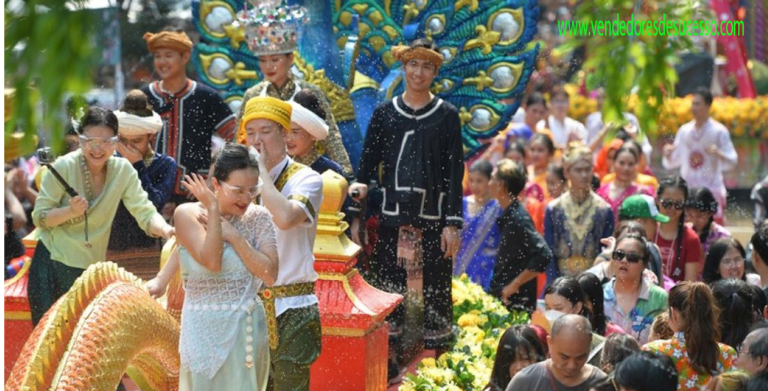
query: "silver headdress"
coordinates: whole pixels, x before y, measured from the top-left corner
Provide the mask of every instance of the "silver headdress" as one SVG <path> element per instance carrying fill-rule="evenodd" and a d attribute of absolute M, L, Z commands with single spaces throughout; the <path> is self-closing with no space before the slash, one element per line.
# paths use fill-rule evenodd
<path fill-rule="evenodd" d="M 297 48 L 299 35 L 301 26 L 309 21 L 306 9 L 297 5 L 289 6 L 280 0 L 273 0 L 263 1 L 249 0 L 254 7 L 250 9 L 246 9 L 238 13 L 236 23 L 244 28 L 248 47 L 255 56 L 292 53 Z"/>

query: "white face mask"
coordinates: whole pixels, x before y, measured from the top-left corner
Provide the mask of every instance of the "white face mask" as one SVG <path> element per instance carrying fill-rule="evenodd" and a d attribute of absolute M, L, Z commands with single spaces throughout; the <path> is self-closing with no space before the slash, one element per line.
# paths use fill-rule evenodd
<path fill-rule="evenodd" d="M 560 311 L 554 310 L 545 310 L 544 315 L 551 325 L 558 319 L 563 316 L 567 314 L 565 313 Z"/>

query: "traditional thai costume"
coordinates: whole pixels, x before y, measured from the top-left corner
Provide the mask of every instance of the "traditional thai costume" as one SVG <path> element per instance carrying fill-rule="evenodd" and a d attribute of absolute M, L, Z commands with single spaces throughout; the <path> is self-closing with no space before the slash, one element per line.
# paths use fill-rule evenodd
<path fill-rule="evenodd" d="M 474 215 L 470 214 L 469 210 L 470 200 L 465 197 L 463 204 L 464 225 L 461 236 L 461 247 L 454 266 L 454 276 L 459 276 L 465 273 L 474 282 L 479 283 L 487 292 L 489 288 L 499 245 L 499 231 L 497 220 L 502 211 L 497 200 L 491 199 Z"/>

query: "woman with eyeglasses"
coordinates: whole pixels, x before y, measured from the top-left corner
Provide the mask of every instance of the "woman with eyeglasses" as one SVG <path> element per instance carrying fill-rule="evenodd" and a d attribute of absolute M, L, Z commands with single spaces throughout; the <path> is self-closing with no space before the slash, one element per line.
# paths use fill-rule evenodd
<path fill-rule="evenodd" d="M 650 260 L 650 255 L 646 241 L 642 236 L 630 233 L 618 238 L 612 256 L 611 266 L 614 272 L 614 278 L 603 286 L 604 306 L 605 316 L 612 322 L 622 327 L 626 333 L 636 338 L 641 345 L 647 342 L 652 324 L 656 315 L 666 310 L 668 296 L 664 289 L 647 281 L 643 276 L 644 271 L 647 267 Z"/>
<path fill-rule="evenodd" d="M 138 174 L 129 161 L 114 155 L 118 130 L 118 120 L 114 113 L 99 107 L 90 107 L 78 126 L 80 149 L 57 159 L 53 167 L 78 194 L 73 197 L 51 172 L 43 176 L 40 191 L 32 216 L 40 234 L 30 270 L 28 291 L 33 324 L 37 324 L 43 316 L 59 297 L 65 294 L 87 267 L 105 259 L 112 226 L 118 206 L 121 201 L 147 234 L 157 237 L 170 238 L 174 233 L 174 228 L 167 224 L 149 199 L 147 193 L 142 189 Z"/>
<path fill-rule="evenodd" d="M 685 215 L 684 210 L 688 196 L 688 185 L 680 176 L 661 179 L 657 193 L 657 205 L 661 213 L 669 218 L 668 222 L 660 223 L 652 241 L 659 247 L 662 259 L 663 274 L 675 282 L 686 280 L 691 281 L 697 280 L 702 259 L 702 250 L 700 241 L 698 236 L 692 228 L 685 225 Z"/>
<path fill-rule="evenodd" d="M 263 287 L 274 285 L 278 272 L 278 256 L 275 227 L 268 209 L 253 203 L 259 191 L 259 171 L 257 158 L 243 145 L 227 143 L 215 160 L 211 183 L 214 191 L 198 175 L 186 176 L 183 184 L 200 202 L 182 204 L 175 210 L 174 217 L 178 224 L 176 256 L 172 256 L 156 278 L 149 282 L 149 293 L 156 297 L 163 295 L 169 280 L 181 266 L 185 293 L 179 350 L 182 364 L 179 379 L 179 390 L 263 390 L 267 383 L 270 365 L 270 354 L 265 309 L 258 293 Z"/>
<path fill-rule="evenodd" d="M 722 279 L 735 278 L 760 287 L 760 276 L 753 273 L 746 273 L 746 252 L 743 246 L 737 239 L 730 237 L 725 237 L 715 241 L 710 247 L 705 259 L 702 275 L 702 281 L 710 285 Z"/>

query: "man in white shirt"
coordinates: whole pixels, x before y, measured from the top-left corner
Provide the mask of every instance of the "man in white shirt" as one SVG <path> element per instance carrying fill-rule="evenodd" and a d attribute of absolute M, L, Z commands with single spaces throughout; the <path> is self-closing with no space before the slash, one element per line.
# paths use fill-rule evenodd
<path fill-rule="evenodd" d="M 711 92 L 702 86 L 693 93 L 692 112 L 694 120 L 682 125 L 677 133 L 673 144 L 664 145 L 662 165 L 667 169 L 680 168 L 680 175 L 688 184 L 689 188 L 708 187 L 718 200 L 719 207 L 715 218 L 722 221 L 723 211 L 725 207 L 727 191 L 723 179 L 723 172 L 735 167 L 738 157 L 728 132 L 724 125 L 716 121 L 709 116 L 709 111 L 713 100 Z"/>
<path fill-rule="evenodd" d="M 571 141 L 581 141 L 586 143 L 587 137 L 587 131 L 585 127 L 582 123 L 567 116 L 569 105 L 569 94 L 561 87 L 557 87 L 552 89 L 550 101 L 550 107 L 551 113 L 548 118 L 539 122 L 537 126 L 538 130 L 548 129 L 551 131 L 556 148 L 564 150 Z"/>
<path fill-rule="evenodd" d="M 317 278 L 314 268 L 313 250 L 317 226 L 317 215 L 322 202 L 322 179 L 319 174 L 310 168 L 294 161 L 287 154 L 285 134 L 290 128 L 291 105 L 278 99 L 270 97 L 255 97 L 246 102 L 240 126 L 245 130 L 248 145 L 253 146 L 259 151 L 260 178 L 262 183 L 260 198 L 263 204 L 272 214 L 276 228 L 279 262 L 278 278 L 273 287 L 259 293 L 264 303 L 270 334 L 271 358 L 273 370 L 269 389 L 278 391 L 287 390 L 309 390 L 310 366 L 321 353 L 321 329 L 317 298 L 314 293 L 314 284 Z"/>

